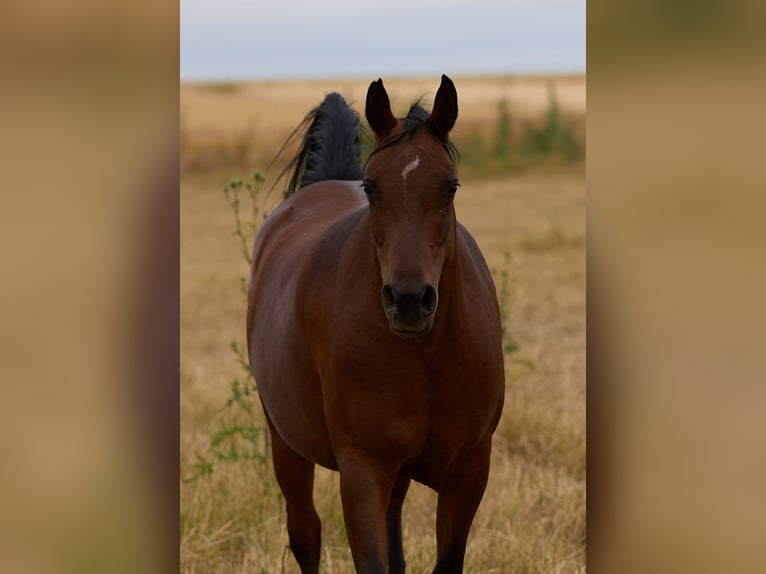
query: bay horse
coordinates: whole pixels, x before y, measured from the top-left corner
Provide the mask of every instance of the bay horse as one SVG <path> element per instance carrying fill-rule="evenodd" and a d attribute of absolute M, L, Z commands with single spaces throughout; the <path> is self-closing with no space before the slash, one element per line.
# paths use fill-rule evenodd
<path fill-rule="evenodd" d="M 438 492 L 436 524 L 437 562 L 433 573 L 462 572 L 468 533 L 488 480 L 492 434 L 497 426 L 504 402 L 504 369 L 499 311 L 492 276 L 474 239 L 456 219 L 453 200 L 459 185 L 456 175 L 455 150 L 448 137 L 458 114 L 457 93 L 452 81 L 443 75 L 430 114 L 417 103 L 402 120 L 394 117 L 382 79 L 371 83 L 367 94 L 365 113 L 376 144 L 365 166 L 360 161 L 361 120 L 338 93 L 331 94 L 303 120 L 307 127 L 299 152 L 287 170 L 293 170 L 284 201 L 263 223 L 254 244 L 247 313 L 248 351 L 270 432 L 274 471 L 285 500 L 290 546 L 303 574 L 319 572 L 321 527 L 313 502 L 314 465 L 339 471 L 343 515 L 356 572 L 367 574 L 404 573 L 401 522 L 402 505 L 412 479 Z"/>

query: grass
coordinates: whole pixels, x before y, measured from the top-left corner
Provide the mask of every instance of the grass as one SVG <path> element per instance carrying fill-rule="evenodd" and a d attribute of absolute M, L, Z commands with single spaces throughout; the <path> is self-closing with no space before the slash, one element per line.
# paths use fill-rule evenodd
<path fill-rule="evenodd" d="M 454 138 L 460 152 L 460 166 L 463 173 L 479 179 L 527 170 L 543 164 L 556 167 L 581 161 L 584 157 L 585 135 L 583 118 L 569 117 L 563 113 L 556 97 L 555 91 L 551 87 L 549 104 L 542 117 L 517 118 L 511 115 L 508 100 L 497 101 L 497 114 L 488 125 L 476 122 L 469 124 L 467 132 Z M 255 128 L 235 130 L 223 133 L 204 131 L 190 135 L 182 120 L 181 139 L 182 170 L 189 172 L 206 172 L 224 169 L 246 170 L 253 165 L 268 165 L 272 160 L 262 153 L 255 137 Z M 368 130 L 362 137 L 363 157 L 367 157 L 373 148 L 374 141 Z M 277 166 L 282 167 L 290 153 L 284 153 Z"/>
<path fill-rule="evenodd" d="M 455 138 L 461 153 L 461 171 L 475 178 L 495 177 L 542 167 L 556 168 L 580 162 L 584 159 L 585 137 L 584 118 L 565 113 L 561 108 L 554 87 L 550 86 L 547 107 L 543 113 L 527 117 L 517 117 L 512 113 L 510 101 L 504 99 L 497 102 L 497 113 L 490 123 L 472 123 L 464 135 Z"/>
<path fill-rule="evenodd" d="M 457 216 L 475 235 L 496 277 L 506 315 L 506 406 L 494 442 L 489 484 L 472 529 L 466 557 L 466 572 L 582 572 L 585 566 L 585 189 L 583 167 L 577 164 L 563 169 L 512 171 L 493 178 L 460 173 L 463 184 L 456 199 Z M 181 572 L 207 572 L 299 572 L 287 545 L 283 500 L 273 477 L 266 437 L 256 431 L 251 441 L 237 429 L 262 428 L 264 423 L 256 395 L 250 390 L 237 352 L 243 348 L 245 305 L 240 278 L 249 272 L 241 251 L 251 211 L 247 193 L 240 194 L 243 221 L 237 234 L 230 206 L 220 192 L 230 176 L 246 171 L 209 169 L 183 171 L 181 197 L 181 477 L 190 478 L 201 468 L 198 453 L 214 464 L 211 472 L 181 483 Z M 337 473 L 318 468 L 314 497 L 323 525 L 322 572 L 353 572 L 341 511 Z M 413 484 L 404 507 L 405 555 L 410 573 L 430 572 L 435 560 L 435 494 L 425 487 Z M 489 141 L 498 134 L 497 129 L 481 135 Z M 266 203 L 279 201 L 279 193 L 272 193 Z M 233 98 L 244 90 L 228 92 Z M 213 439 L 227 435 L 216 445 Z"/>
<path fill-rule="evenodd" d="M 460 102 L 460 118 L 452 136 L 461 151 L 461 173 L 476 178 L 486 178 L 533 169 L 542 165 L 555 168 L 583 161 L 585 142 L 584 102 L 579 101 L 579 93 L 584 94 L 584 85 L 577 84 L 578 78 L 554 77 L 533 79 L 458 79 Z M 250 171 L 252 166 L 269 166 L 276 151 L 309 109 L 316 105 L 327 91 L 338 90 L 362 113 L 364 81 L 353 81 L 335 85 L 316 82 L 314 90 L 308 91 L 312 83 L 216 84 L 182 86 L 181 171 L 196 173 L 229 170 L 241 173 Z M 394 112 L 403 114 L 410 103 L 426 92 L 418 91 L 417 83 L 393 80 L 386 83 L 391 93 Z M 278 173 L 291 154 L 285 153 L 274 166 L 273 173 Z M 372 141 L 367 133 L 362 145 L 366 154 L 371 150 Z M 402 93 L 404 85 L 411 91 Z M 429 96 L 423 99 L 430 105 Z"/>

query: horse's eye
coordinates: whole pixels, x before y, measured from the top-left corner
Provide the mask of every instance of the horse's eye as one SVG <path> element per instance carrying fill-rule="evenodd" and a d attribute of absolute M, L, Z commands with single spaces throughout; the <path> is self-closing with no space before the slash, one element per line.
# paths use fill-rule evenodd
<path fill-rule="evenodd" d="M 370 200 L 374 198 L 375 194 L 374 190 L 372 186 L 369 182 L 365 181 L 361 183 L 361 185 L 365 194 L 366 194 L 368 199 Z"/>
<path fill-rule="evenodd" d="M 455 195 L 460 184 L 458 181 L 453 181 L 448 184 L 447 190 L 447 194 L 449 198 L 453 198 Z"/>

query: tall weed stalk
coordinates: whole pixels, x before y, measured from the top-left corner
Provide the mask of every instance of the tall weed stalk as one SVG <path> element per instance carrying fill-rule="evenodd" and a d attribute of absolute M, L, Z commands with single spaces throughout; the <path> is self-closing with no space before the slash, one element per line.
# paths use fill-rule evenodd
<path fill-rule="evenodd" d="M 183 480 L 194 481 L 212 474 L 219 463 L 249 460 L 265 465 L 268 460 L 268 435 L 264 426 L 256 424 L 253 407 L 257 392 L 257 388 L 246 352 L 238 341 L 231 341 L 230 346 L 243 375 L 232 380 L 230 390 L 215 430 L 210 433 L 210 441 L 207 451 L 197 454 L 197 461 L 192 467 L 192 473 Z M 261 172 L 255 172 L 252 182 L 239 179 L 231 180 L 222 191 L 232 211 L 234 222 L 233 235 L 237 238 L 242 257 L 248 270 L 250 263 L 250 249 L 260 224 L 260 197 L 265 179 Z M 246 300 L 248 292 L 248 280 L 243 274 L 240 278 L 240 291 Z M 243 198 L 249 205 L 249 210 L 243 219 Z"/>

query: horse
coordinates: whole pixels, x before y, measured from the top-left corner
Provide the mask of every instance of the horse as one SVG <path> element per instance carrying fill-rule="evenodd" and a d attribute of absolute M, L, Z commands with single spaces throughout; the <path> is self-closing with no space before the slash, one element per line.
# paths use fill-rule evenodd
<path fill-rule="evenodd" d="M 361 161 L 361 120 L 339 93 L 331 93 L 305 118 L 301 147 L 285 172 L 293 171 L 280 206 L 262 223 L 253 248 L 246 323 L 249 356 L 270 435 L 274 473 L 285 500 L 289 546 L 303 574 L 319 572 L 322 527 L 312 500 L 315 464 L 339 472 L 344 522 L 356 572 L 366 574 L 403 573 L 405 569 L 401 524 L 402 506 L 412 479 L 438 492 L 436 524 L 437 560 L 433 573 L 462 572 L 468 533 L 488 482 L 492 438 L 503 409 L 505 384 L 499 309 L 492 276 L 475 240 L 456 219 L 453 199 L 460 185 L 456 173 L 457 152 L 448 136 L 458 116 L 457 88 L 443 75 L 430 113 L 417 102 L 402 119 L 394 117 L 382 79 L 370 83 L 365 102 L 365 116 L 374 136 L 374 148 L 364 166 Z"/>

